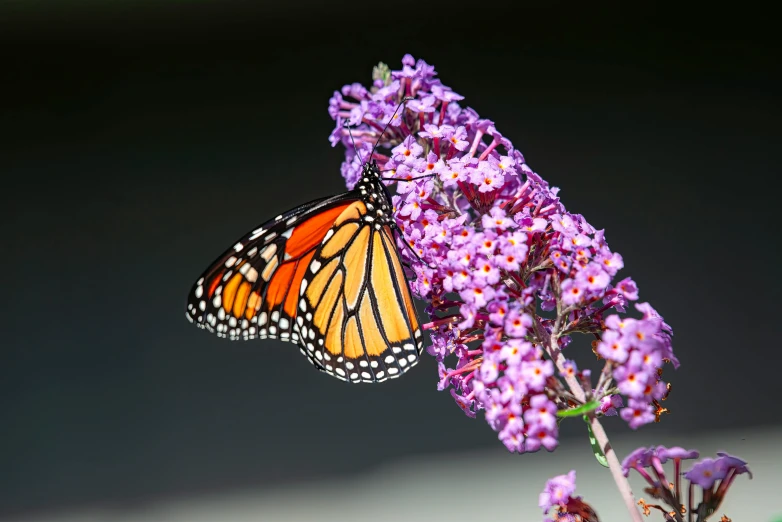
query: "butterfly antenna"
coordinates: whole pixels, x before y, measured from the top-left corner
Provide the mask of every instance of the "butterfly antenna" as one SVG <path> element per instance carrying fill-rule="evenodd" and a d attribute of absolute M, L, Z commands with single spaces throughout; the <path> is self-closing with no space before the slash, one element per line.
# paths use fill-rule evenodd
<path fill-rule="evenodd" d="M 409 97 L 404 97 L 400 103 L 397 107 L 389 120 L 386 124 L 376 142 L 368 158 L 371 159 L 380 141 L 385 133 L 391 122 L 394 118 L 401 107 L 405 105 L 406 101 L 413 100 L 413 97 L 407 96 Z"/>
<path fill-rule="evenodd" d="M 360 154 L 355 143 L 354 139 L 352 135 L 351 129 L 347 121 L 344 123 L 344 127 L 348 130 L 349 136 L 354 148 L 354 150 L 360 161 Z"/>

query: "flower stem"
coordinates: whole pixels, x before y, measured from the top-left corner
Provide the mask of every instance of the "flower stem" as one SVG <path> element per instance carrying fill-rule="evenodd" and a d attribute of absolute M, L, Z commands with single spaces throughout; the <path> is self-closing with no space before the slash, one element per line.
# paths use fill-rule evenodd
<path fill-rule="evenodd" d="M 633 522 L 643 522 L 641 515 L 636 508 L 632 490 L 627 479 L 622 473 L 621 464 L 618 459 L 616 453 L 611 446 L 605 431 L 597 418 L 593 415 L 590 415 L 590 423 L 594 436 L 606 456 L 610 470 L 619 491 L 632 518 Z"/>
<path fill-rule="evenodd" d="M 623 475 L 620 462 L 608 439 L 607 435 L 594 412 L 589 412 L 589 421 L 596 440 L 605 455 L 612 475 L 633 522 L 644 522 L 642 516 L 636 507 L 632 491 L 627 478 Z M 582 403 L 586 402 L 586 394 L 575 375 L 569 375 L 564 368 L 565 359 L 558 345 L 557 336 L 562 317 L 559 313 L 552 335 L 549 335 L 539 322 L 539 318 L 535 317 L 535 330 L 547 347 L 550 356 L 565 379 L 573 394 Z M 558 298 L 558 312 L 561 310 Z"/>

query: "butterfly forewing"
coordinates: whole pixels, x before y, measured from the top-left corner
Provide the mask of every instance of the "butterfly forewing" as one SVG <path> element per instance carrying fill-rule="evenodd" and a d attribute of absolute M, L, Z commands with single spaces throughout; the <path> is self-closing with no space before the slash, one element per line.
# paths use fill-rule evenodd
<path fill-rule="evenodd" d="M 313 253 L 323 236 L 299 243 L 291 256 L 290 242 L 296 229 L 317 229 L 320 223 L 324 236 L 332 223 L 323 224 L 323 219 L 341 212 L 349 203 L 336 198 L 324 198 L 303 205 L 257 227 L 240 239 L 213 263 L 198 280 L 189 293 L 186 316 L 189 320 L 221 337 L 240 339 L 291 337 L 292 317 L 283 315 L 287 309 L 295 308 L 295 292 L 288 292 L 292 283 L 297 288 Z M 272 318 L 276 319 L 274 328 L 270 333 L 269 328 Z M 293 306 L 286 299 L 293 293 Z"/>

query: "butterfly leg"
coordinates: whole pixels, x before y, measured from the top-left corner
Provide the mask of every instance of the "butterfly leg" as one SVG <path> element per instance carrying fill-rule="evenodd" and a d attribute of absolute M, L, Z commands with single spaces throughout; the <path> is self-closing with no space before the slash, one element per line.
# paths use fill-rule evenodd
<path fill-rule="evenodd" d="M 421 264 L 428 266 L 431 269 L 436 269 L 437 267 L 429 264 L 424 261 L 412 247 L 411 247 L 398 230 L 397 226 L 392 228 L 395 234 L 400 234 L 402 242 L 405 246 Z"/>

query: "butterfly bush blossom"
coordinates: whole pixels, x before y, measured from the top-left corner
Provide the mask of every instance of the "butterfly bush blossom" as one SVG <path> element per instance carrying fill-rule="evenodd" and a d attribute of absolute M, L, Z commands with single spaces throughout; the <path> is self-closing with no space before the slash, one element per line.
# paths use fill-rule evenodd
<path fill-rule="evenodd" d="M 545 514 L 550 512 L 550 517 L 545 518 L 543 522 L 598 522 L 597 516 L 593 509 L 578 496 L 574 495 L 576 487 L 576 473 L 574 469 L 567 474 L 554 477 L 547 481 L 543 490 L 539 496 L 539 506 Z"/>
<path fill-rule="evenodd" d="M 737 476 L 746 473 L 753 478 L 746 462 L 739 458 L 720 451 L 716 459 L 706 458 L 694 463 L 689 471 L 682 473 L 682 461 L 698 458 L 700 452 L 677 447 L 656 446 L 647 448 L 642 447 L 630 453 L 623 461 L 621 467 L 622 474 L 626 477 L 633 469 L 650 485 L 643 490 L 652 498 L 661 501 L 663 505 L 648 502 L 641 497 L 638 502 L 647 517 L 654 511 L 662 515 L 662 520 L 670 522 L 704 522 L 718 512 L 728 490 Z M 567 474 L 554 477 L 547 481 L 539 497 L 539 506 L 547 516 L 542 522 L 600 522 L 597 513 L 579 496 L 574 496 L 576 472 L 572 470 Z M 670 460 L 673 464 L 673 474 L 670 482 L 663 466 Z M 729 518 L 723 515 L 720 522 L 730 522 Z M 689 483 L 682 487 L 682 475 Z"/>
<path fill-rule="evenodd" d="M 410 181 L 397 181 L 393 202 L 399 227 L 398 248 L 412 270 L 411 291 L 426 302 L 430 321 L 422 327 L 432 335 L 428 352 L 438 360 L 440 390 L 449 389 L 456 403 L 471 418 L 483 409 L 485 420 L 511 452 L 552 451 L 558 444 L 557 411 L 582 405 L 564 383 L 578 383 L 586 393 L 586 402 L 598 402 L 597 415 L 619 415 L 633 429 L 658 419 L 669 387 L 660 377 L 665 363 L 679 366 L 671 347 L 672 330 L 650 304 L 638 301 L 639 289 L 631 278 L 618 276 L 623 267 L 622 255 L 609 249 L 603 230 L 596 230 L 583 216 L 566 211 L 554 188 L 532 170 L 519 150 L 487 119 L 459 103 L 464 99 L 437 79 L 433 66 L 406 54 L 400 71 L 376 66 L 370 88 L 354 82 L 335 92 L 329 103 L 329 114 L 337 123 L 329 141 L 346 146 L 342 172 L 349 189 L 357 183 L 363 163 L 373 158 L 387 177 Z M 565 356 L 573 333 L 592 335 L 593 352 L 606 363 L 597 379 Z"/>
<path fill-rule="evenodd" d="M 622 472 L 626 477 L 632 469 L 640 474 L 650 485 L 645 490 L 651 497 L 662 501 L 666 506 L 648 503 L 642 499 L 638 503 L 642 506 L 645 515 L 650 514 L 652 510 L 656 510 L 667 516 L 666 520 L 684 522 L 683 513 L 688 513 L 688 520 L 704 521 L 718 510 L 736 476 L 746 473 L 752 478 L 746 462 L 739 458 L 720 451 L 717 459 L 705 458 L 693 464 L 690 470 L 681 474 L 681 464 L 683 460 L 698 458 L 699 452 L 695 450 L 686 450 L 680 447 L 657 446 L 648 448 L 642 447 L 630 453 L 622 462 Z M 671 483 L 667 478 L 663 465 L 672 460 L 674 469 Z M 682 474 L 689 484 L 682 488 L 681 482 Z M 723 516 L 722 521 L 730 520 Z M 701 502 L 696 502 L 699 495 Z"/>

